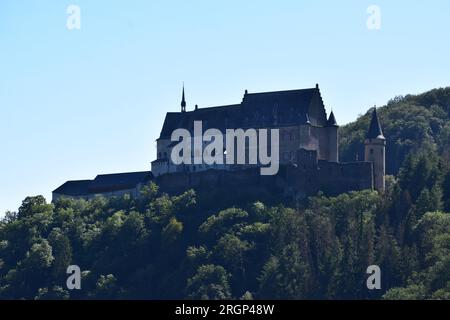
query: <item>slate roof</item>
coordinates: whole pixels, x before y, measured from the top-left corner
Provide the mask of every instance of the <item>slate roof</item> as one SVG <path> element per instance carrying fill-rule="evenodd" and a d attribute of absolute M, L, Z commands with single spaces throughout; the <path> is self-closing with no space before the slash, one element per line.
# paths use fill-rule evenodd
<path fill-rule="evenodd" d="M 376 108 L 375 107 L 372 113 L 371 123 L 370 124 L 369 129 L 366 135 L 366 139 L 381 139 L 385 140 L 381 126 L 378 117 Z"/>
<path fill-rule="evenodd" d="M 94 180 L 69 181 L 53 191 L 54 193 L 71 196 L 79 196 L 125 190 L 134 189 L 139 183 L 146 183 L 153 179 L 153 175 L 149 170 L 144 172 L 121 173 L 115 174 L 98 175 Z"/>
<path fill-rule="evenodd" d="M 132 173 L 122 173 L 114 174 L 98 175 L 92 182 L 89 187 L 90 193 L 98 193 L 114 191 L 121 190 L 125 190 L 134 188 L 140 183 L 144 183 L 152 180 L 153 176 L 152 172 L 134 172 Z"/>
<path fill-rule="evenodd" d="M 327 125 L 330 126 L 337 126 L 337 122 L 334 115 L 333 111 L 331 111 L 329 118 L 327 121 Z"/>
<path fill-rule="evenodd" d="M 53 191 L 54 193 L 67 195 L 70 196 L 76 196 L 87 195 L 88 193 L 88 188 L 92 180 L 80 180 L 78 181 L 68 181 Z"/>
<path fill-rule="evenodd" d="M 241 103 L 233 105 L 205 108 L 199 108 L 195 110 L 187 112 L 167 112 L 165 120 L 160 135 L 159 139 L 169 139 L 173 131 L 179 128 L 186 129 L 193 133 L 193 127 L 194 121 L 202 120 L 203 130 L 214 128 L 224 131 L 225 129 L 246 128 L 275 127 L 304 124 L 308 124 L 309 120 L 311 125 L 324 126 L 327 124 L 326 112 L 320 93 L 318 86 L 314 88 L 296 90 L 256 93 L 246 93 Z"/>

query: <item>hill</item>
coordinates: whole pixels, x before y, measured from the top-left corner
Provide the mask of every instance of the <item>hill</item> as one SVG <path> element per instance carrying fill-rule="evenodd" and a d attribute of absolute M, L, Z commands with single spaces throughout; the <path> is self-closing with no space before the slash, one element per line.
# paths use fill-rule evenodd
<path fill-rule="evenodd" d="M 450 160 L 450 87 L 435 89 L 419 95 L 399 96 L 391 100 L 384 106 L 378 109 L 378 114 L 384 130 L 384 134 L 387 139 L 386 158 L 386 169 L 388 174 L 397 174 L 400 168 L 408 154 L 420 152 L 427 150 L 436 150 L 446 161 Z M 364 158 L 364 149 L 363 144 L 366 131 L 369 125 L 371 110 L 354 122 L 342 127 L 340 131 L 340 161 L 352 161 Z"/>
<path fill-rule="evenodd" d="M 304 203 L 294 204 L 260 193 L 241 194 L 237 192 L 197 194 L 191 189 L 175 197 L 162 193 L 155 184 L 148 184 L 139 200 L 134 200 L 127 196 L 109 199 L 99 198 L 90 201 L 61 199 L 49 205 L 42 196 L 26 198 L 17 212 L 8 212 L 0 223 L 0 299 L 296 299 L 450 299 L 450 169 L 448 163 L 450 135 L 450 88 L 433 90 L 421 95 L 395 98 L 379 111 L 388 141 L 388 171 L 396 176 L 387 177 L 387 191 L 382 194 L 369 190 L 326 197 L 319 193 Z M 358 153 L 370 118 L 368 113 L 341 129 L 342 160 L 351 160 Z M 68 265 L 77 265 L 82 269 L 81 290 L 69 290 L 66 286 Z M 366 269 L 369 265 L 378 265 L 381 271 L 381 290 L 368 290 Z"/>

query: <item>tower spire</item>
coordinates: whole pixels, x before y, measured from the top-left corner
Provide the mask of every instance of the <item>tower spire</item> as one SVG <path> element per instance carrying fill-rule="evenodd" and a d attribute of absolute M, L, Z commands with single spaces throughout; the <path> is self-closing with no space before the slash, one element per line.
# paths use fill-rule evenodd
<path fill-rule="evenodd" d="M 370 124 L 369 129 L 366 136 L 367 139 L 377 139 L 375 138 L 381 139 L 385 139 L 379 120 L 377 113 L 377 109 L 375 105 L 373 112 L 372 111 L 372 116 Z"/>
<path fill-rule="evenodd" d="M 328 145 L 328 161 L 331 162 L 339 162 L 339 146 L 338 148 L 339 140 L 339 133 L 338 131 L 339 127 L 335 118 L 333 110 L 331 110 L 328 120 L 326 119 L 325 118 L 326 122 L 324 126 L 324 129 L 327 135 Z"/>
<path fill-rule="evenodd" d="M 365 144 L 365 162 L 373 162 L 373 185 L 375 189 L 383 193 L 385 189 L 385 157 L 386 139 L 383 134 L 383 133 L 378 116 L 376 106 L 372 113 L 372 117 L 368 131 L 366 135 Z"/>
<path fill-rule="evenodd" d="M 338 126 L 337 123 L 335 116 L 333 111 L 332 110 L 327 121 L 327 126 Z"/>
<path fill-rule="evenodd" d="M 186 112 L 186 106 L 185 95 L 184 82 L 183 84 L 182 95 L 181 108 L 181 112 Z"/>

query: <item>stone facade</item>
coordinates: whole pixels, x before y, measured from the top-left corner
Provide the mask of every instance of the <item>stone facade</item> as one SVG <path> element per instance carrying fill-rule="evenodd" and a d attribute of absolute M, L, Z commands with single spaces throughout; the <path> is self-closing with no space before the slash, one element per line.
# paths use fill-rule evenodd
<path fill-rule="evenodd" d="M 157 159 L 152 162 L 152 171 L 103 175 L 99 175 L 93 180 L 68 181 L 53 192 L 53 200 L 65 197 L 88 200 L 99 196 L 110 197 L 128 195 L 138 199 L 143 186 L 151 181 L 156 182 L 162 191 L 171 194 L 176 194 L 192 188 L 214 199 L 232 191 L 245 198 L 247 195 L 285 197 L 292 199 L 303 199 L 320 191 L 328 195 L 337 195 L 344 192 L 375 188 L 382 193 L 385 188 L 385 152 L 386 140 L 383 134 L 376 110 L 374 109 L 370 126 L 365 139 L 365 161 L 349 163 L 340 163 L 338 148 L 338 127 L 333 111 L 327 116 L 318 85 L 310 89 L 250 94 L 246 91 L 241 104 L 228 106 L 199 109 L 196 105 L 195 110 L 187 112 L 184 89 L 180 112 L 171 112 L 167 113 L 160 136 L 157 141 Z M 279 129 L 279 172 L 271 176 L 263 176 L 260 172 L 260 164 L 251 165 L 207 164 L 189 164 L 175 165 L 170 159 L 171 150 L 178 142 L 171 141 L 171 133 L 177 129 L 185 129 L 192 133 L 196 121 L 202 121 L 203 133 L 208 129 L 217 129 L 223 133 L 228 129 L 258 130 L 265 129 Z M 208 143 L 202 142 L 203 149 Z M 198 155 L 194 152 L 192 160 Z"/>
<path fill-rule="evenodd" d="M 338 127 L 332 112 L 328 119 L 318 85 L 314 88 L 298 90 L 258 93 L 251 94 L 246 91 L 241 104 L 200 109 L 196 107 L 193 111 L 186 112 L 186 102 L 183 88 L 183 95 L 181 112 L 173 112 L 167 113 L 160 136 L 157 140 L 157 159 L 152 162 L 152 172 L 156 176 L 168 173 L 183 172 L 197 172 L 211 169 L 222 170 L 240 170 L 242 166 L 224 165 L 217 165 L 213 167 L 203 164 L 181 165 L 175 165 L 171 159 L 172 148 L 177 144 L 171 140 L 171 134 L 177 129 L 187 129 L 193 134 L 194 121 L 203 121 L 203 132 L 212 128 L 220 130 L 224 133 L 226 129 L 254 129 L 258 131 L 262 129 L 279 129 L 280 138 L 279 143 L 279 156 L 280 164 L 289 164 L 294 158 L 298 149 L 317 150 L 319 160 L 338 162 Z"/>
<path fill-rule="evenodd" d="M 370 125 L 365 141 L 365 161 L 373 163 L 373 172 L 374 186 L 376 190 L 383 191 L 385 190 L 385 156 L 386 140 L 383 134 L 377 113 L 376 108 L 374 108 Z"/>
<path fill-rule="evenodd" d="M 186 102 L 183 88 L 182 112 L 176 113 L 168 113 L 165 120 L 157 145 L 158 159 L 152 162 L 152 170 L 158 184 L 167 192 L 176 193 L 190 187 L 207 190 L 208 186 L 224 184 L 231 188 L 246 186 L 257 188 L 265 181 L 265 188 L 280 188 L 284 193 L 289 192 L 300 198 L 322 191 L 329 195 L 335 195 L 343 192 L 374 188 L 382 192 L 385 187 L 385 142 L 375 108 L 365 142 L 366 150 L 365 161 L 349 163 L 339 163 L 338 140 L 338 126 L 333 112 L 327 117 L 325 109 L 318 85 L 314 88 L 299 90 L 250 94 L 246 91 L 242 103 L 238 105 L 201 109 L 196 108 L 190 112 L 186 112 Z M 192 131 L 193 122 L 199 120 L 206 121 L 210 127 L 231 128 L 279 129 L 280 136 L 279 147 L 280 173 L 272 177 L 260 177 L 252 166 L 225 165 L 218 167 L 203 165 L 190 165 L 177 166 L 171 163 L 170 156 L 174 144 L 171 140 L 170 133 L 177 128 L 184 128 Z"/>
<path fill-rule="evenodd" d="M 333 196 L 346 192 L 373 188 L 372 170 L 373 166 L 371 162 L 363 162 L 343 163 L 331 162 L 318 159 L 317 151 L 310 151 L 302 149 L 296 153 L 295 160 L 288 164 L 282 165 L 278 174 L 273 176 L 261 176 L 257 168 L 249 168 L 239 171 L 209 170 L 201 172 L 183 172 L 161 175 L 155 178 L 156 183 L 162 191 L 171 194 L 178 194 L 190 188 L 202 193 L 209 193 L 212 189 L 229 190 L 235 190 L 237 193 L 250 190 L 261 195 L 266 194 L 271 195 L 276 194 L 291 199 L 302 199 L 316 194 L 320 191 L 327 195 Z"/>

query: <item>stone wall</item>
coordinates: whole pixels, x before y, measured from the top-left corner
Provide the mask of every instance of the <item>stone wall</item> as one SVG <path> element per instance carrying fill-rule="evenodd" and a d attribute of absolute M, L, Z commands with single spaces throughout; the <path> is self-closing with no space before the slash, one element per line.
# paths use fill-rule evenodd
<path fill-rule="evenodd" d="M 298 153 L 296 162 L 288 165 L 281 164 L 278 174 L 273 176 L 261 176 L 259 168 L 250 168 L 243 170 L 230 171 L 216 170 L 209 170 L 201 172 L 191 172 L 166 174 L 156 178 L 156 182 L 159 186 L 161 191 L 171 194 L 179 194 L 191 188 L 212 198 L 232 194 L 244 196 L 258 195 L 262 198 L 272 197 L 280 199 L 284 198 L 297 199 L 302 199 L 308 196 L 314 195 L 321 191 L 326 195 L 332 196 L 347 192 L 373 188 L 373 178 L 372 174 L 373 168 L 372 163 L 368 162 L 342 163 L 329 162 L 317 159 L 317 152 L 303 150 Z"/>
<path fill-rule="evenodd" d="M 239 192 L 239 189 L 251 187 L 262 192 L 270 191 L 277 192 L 283 191 L 284 182 L 280 175 L 270 176 L 260 176 L 260 168 L 248 168 L 248 169 L 232 171 L 218 170 L 210 170 L 199 172 L 184 172 L 168 174 L 163 175 L 156 178 L 156 182 L 162 191 L 171 194 L 178 194 L 185 191 L 190 188 L 198 190 L 227 189 L 230 192 Z"/>

